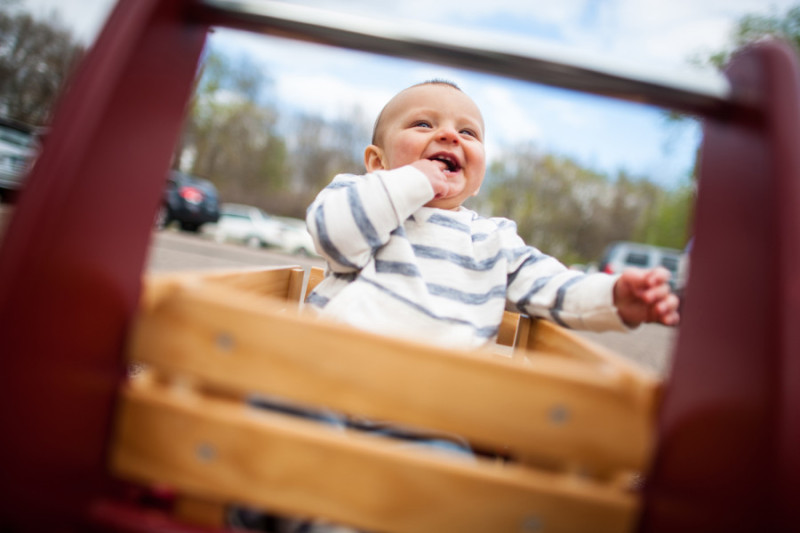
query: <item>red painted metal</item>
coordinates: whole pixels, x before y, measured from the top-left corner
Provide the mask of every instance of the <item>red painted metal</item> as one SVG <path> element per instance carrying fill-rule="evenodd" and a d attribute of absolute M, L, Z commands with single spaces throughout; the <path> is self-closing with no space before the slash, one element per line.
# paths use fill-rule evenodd
<path fill-rule="evenodd" d="M 149 509 L 135 504 L 124 503 L 116 500 L 99 500 L 92 505 L 90 512 L 92 530 L 96 531 L 120 533 L 223 533 L 221 529 L 205 527 L 179 522 L 167 513 L 162 511 Z"/>
<path fill-rule="evenodd" d="M 800 529 L 800 511 L 792 502 L 800 491 L 800 312 L 800 109 L 800 80 L 796 57 L 790 47 L 772 42 L 746 49 L 733 61 L 727 73 L 735 90 L 755 94 L 761 112 L 755 116 L 735 116 L 706 122 L 702 153 L 693 252 L 682 327 L 661 413 L 656 459 L 647 485 L 642 532 L 754 532 L 792 531 Z"/>
<path fill-rule="evenodd" d="M 104 29 L 80 67 L 58 107 L 46 145 L 22 193 L 0 248 L 0 413 L 0 528 L 23 531 L 80 530 L 91 500 L 111 489 L 104 459 L 116 389 L 124 370 L 122 351 L 127 330 L 136 307 L 157 204 L 160 199 L 206 37 L 207 26 L 186 22 L 190 0 L 120 0 Z"/>

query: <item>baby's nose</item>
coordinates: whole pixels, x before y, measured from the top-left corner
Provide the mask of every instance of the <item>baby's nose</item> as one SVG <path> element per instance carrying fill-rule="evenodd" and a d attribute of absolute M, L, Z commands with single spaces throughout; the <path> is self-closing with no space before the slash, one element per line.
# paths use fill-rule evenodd
<path fill-rule="evenodd" d="M 449 142 L 454 142 L 458 141 L 458 133 L 454 128 L 450 127 L 441 127 L 438 133 L 438 139 L 442 141 Z"/>

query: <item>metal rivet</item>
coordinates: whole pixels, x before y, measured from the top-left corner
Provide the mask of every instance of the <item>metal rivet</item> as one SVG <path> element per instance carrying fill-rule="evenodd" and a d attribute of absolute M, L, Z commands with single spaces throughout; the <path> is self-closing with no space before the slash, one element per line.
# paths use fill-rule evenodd
<path fill-rule="evenodd" d="M 543 531 L 543 525 L 541 520 L 537 517 L 529 517 L 525 519 L 522 525 L 522 531 L 529 533 L 539 533 Z"/>
<path fill-rule="evenodd" d="M 235 343 L 233 338 L 230 334 L 226 333 L 219 333 L 216 338 L 216 342 L 218 347 L 222 350 L 228 352 L 232 351 Z"/>
<path fill-rule="evenodd" d="M 199 459 L 204 462 L 210 462 L 216 459 L 217 454 L 215 448 L 211 445 L 207 443 L 200 443 L 196 449 L 196 453 Z"/>
<path fill-rule="evenodd" d="M 551 422 L 558 425 L 564 424 L 568 421 L 570 414 L 568 408 L 562 405 L 556 405 L 551 408 L 549 412 L 549 417 Z"/>

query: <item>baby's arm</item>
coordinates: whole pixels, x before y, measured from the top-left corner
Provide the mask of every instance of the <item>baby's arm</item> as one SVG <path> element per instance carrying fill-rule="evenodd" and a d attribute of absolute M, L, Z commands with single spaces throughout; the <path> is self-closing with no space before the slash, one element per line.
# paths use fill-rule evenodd
<path fill-rule="evenodd" d="M 679 319 L 678 309 L 679 303 L 677 296 L 672 293 L 668 284 L 670 273 L 664 268 L 659 267 L 652 269 L 627 268 L 623 272 L 614 285 L 614 301 L 621 319 L 629 326 L 634 327 L 644 322 L 656 322 L 670 326 L 678 325 Z"/>
<path fill-rule="evenodd" d="M 351 175 L 339 175 L 320 193 L 308 209 L 306 220 L 308 229 L 314 240 L 317 250 L 327 261 L 333 271 L 342 273 L 357 271 L 365 265 L 376 251 L 389 240 L 391 232 L 395 230 L 415 211 L 432 198 L 434 192 L 429 183 L 429 178 L 417 169 L 405 167 L 399 169 L 376 172 L 361 176 Z"/>

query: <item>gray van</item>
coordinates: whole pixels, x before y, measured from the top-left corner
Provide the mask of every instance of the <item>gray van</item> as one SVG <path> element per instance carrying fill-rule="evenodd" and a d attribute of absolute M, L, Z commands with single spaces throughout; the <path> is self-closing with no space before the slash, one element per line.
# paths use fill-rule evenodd
<path fill-rule="evenodd" d="M 624 269 L 628 267 L 650 268 L 661 266 L 667 269 L 672 275 L 670 282 L 673 291 L 679 293 L 683 288 L 682 272 L 679 267 L 683 254 L 682 250 L 626 241 L 618 241 L 612 243 L 608 246 L 598 267 L 600 271 L 612 274 L 620 273 Z"/>

